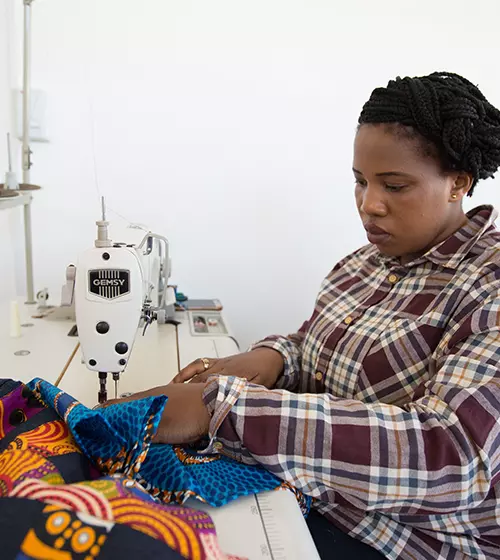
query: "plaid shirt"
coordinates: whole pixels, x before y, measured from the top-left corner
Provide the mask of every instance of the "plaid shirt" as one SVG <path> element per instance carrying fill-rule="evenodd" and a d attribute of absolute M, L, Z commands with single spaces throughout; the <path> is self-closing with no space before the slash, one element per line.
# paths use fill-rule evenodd
<path fill-rule="evenodd" d="M 497 212 L 485 205 L 468 213 L 469 222 L 451 237 L 404 267 L 396 259 L 382 256 L 374 246 L 366 246 L 339 262 L 324 282 L 311 317 L 294 335 L 269 337 L 256 345 L 270 347 L 283 354 L 285 370 L 274 391 L 231 377 L 211 377 L 203 397 L 212 416 L 210 432 L 217 449 L 222 443 L 225 453 L 244 462 L 257 462 L 315 499 L 314 507 L 347 533 L 367 543 L 391 559 L 500 559 L 500 264 L 500 234 L 493 225 Z"/>

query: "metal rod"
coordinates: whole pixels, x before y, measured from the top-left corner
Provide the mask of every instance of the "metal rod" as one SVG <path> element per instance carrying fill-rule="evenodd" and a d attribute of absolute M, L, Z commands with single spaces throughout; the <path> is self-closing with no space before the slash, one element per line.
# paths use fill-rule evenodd
<path fill-rule="evenodd" d="M 24 46 L 23 69 L 23 123 L 22 156 L 23 183 L 30 184 L 31 153 L 29 140 L 30 122 L 30 92 L 31 88 L 30 79 L 31 49 L 31 4 L 33 0 L 23 0 L 24 4 Z M 31 207 L 32 196 L 24 207 L 24 224 L 25 246 L 27 303 L 31 304 L 35 303 L 33 261 L 32 234 Z"/>
<path fill-rule="evenodd" d="M 30 158 L 30 139 L 29 135 L 30 127 L 30 101 L 31 85 L 30 81 L 31 59 L 31 6 L 32 0 L 24 0 L 24 41 L 23 64 L 23 122 L 22 155 L 23 183 L 30 183 L 30 169 L 31 165 Z"/>
<path fill-rule="evenodd" d="M 7 139 L 8 159 L 8 164 L 9 172 L 12 172 L 12 155 L 11 150 L 10 133 L 7 133 Z"/>
<path fill-rule="evenodd" d="M 108 376 L 107 372 L 100 372 L 98 373 L 99 381 L 98 404 L 102 404 L 106 403 L 107 399 L 107 376 Z"/>
<path fill-rule="evenodd" d="M 34 296 L 34 283 L 33 260 L 32 233 L 31 206 L 32 195 L 23 195 L 25 196 L 29 196 L 30 199 L 28 203 L 24 205 L 24 221 L 25 243 L 26 278 L 27 299 L 26 304 L 36 304 Z"/>

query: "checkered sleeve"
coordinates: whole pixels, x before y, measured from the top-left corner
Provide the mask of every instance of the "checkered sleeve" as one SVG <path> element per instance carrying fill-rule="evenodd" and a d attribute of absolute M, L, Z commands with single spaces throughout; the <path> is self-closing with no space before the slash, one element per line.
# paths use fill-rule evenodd
<path fill-rule="evenodd" d="M 213 377 L 208 381 L 204 394 L 205 402 L 213 413 L 210 434 L 213 440 L 218 439 L 233 457 L 248 461 L 252 458 L 305 493 L 323 501 L 370 511 L 380 511 L 396 517 L 401 514 L 430 519 L 432 515 L 469 509 L 483 501 L 500 477 L 500 339 L 498 322 L 500 315 L 500 293 L 496 295 L 458 321 L 447 331 L 435 353 L 429 373 L 412 401 L 402 407 L 381 403 L 365 403 L 358 400 L 337 398 L 329 394 L 297 394 L 284 390 L 268 390 L 237 378 Z"/>
<path fill-rule="evenodd" d="M 275 387 L 292 391 L 298 387 L 302 367 L 301 363 L 302 359 L 302 345 L 307 328 L 308 322 L 306 321 L 302 326 L 297 333 L 290 335 L 286 337 L 277 335 L 271 336 L 253 345 L 250 350 L 261 348 L 270 348 L 280 353 L 283 359 L 283 372 L 278 379 Z"/>
<path fill-rule="evenodd" d="M 296 333 L 287 336 L 273 335 L 266 338 L 252 345 L 250 350 L 265 347 L 275 350 L 282 355 L 284 364 L 283 372 L 276 384 L 276 389 L 285 389 L 290 391 L 294 391 L 298 388 L 302 371 L 303 344 L 310 325 L 321 311 L 323 306 L 322 302 L 317 299 L 314 310 L 310 319 L 305 321 Z M 331 283 L 331 277 L 360 251 L 358 251 L 346 257 L 338 263 L 324 280 L 319 293 L 322 294 L 325 289 Z"/>

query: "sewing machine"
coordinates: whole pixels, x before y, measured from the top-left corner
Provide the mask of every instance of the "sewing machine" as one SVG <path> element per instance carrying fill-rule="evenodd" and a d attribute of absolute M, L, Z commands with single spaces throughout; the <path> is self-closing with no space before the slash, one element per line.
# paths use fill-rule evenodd
<path fill-rule="evenodd" d="M 88 369 L 98 373 L 99 380 L 98 403 L 104 403 L 107 399 L 107 377 L 111 372 L 115 386 L 114 398 L 118 398 L 118 383 L 121 375 L 127 368 L 139 327 L 143 335 L 154 320 L 162 324 L 175 321 L 175 293 L 173 288 L 168 286 L 171 268 L 168 241 L 162 236 L 140 228 L 141 237 L 138 243 L 114 242 L 110 239 L 106 219 L 104 199 L 102 199 L 102 219 L 96 222 L 98 235 L 93 246 L 79 257 L 77 266 L 69 265 L 66 276 L 67 282 L 63 289 L 63 306 L 74 307 L 83 363 Z"/>

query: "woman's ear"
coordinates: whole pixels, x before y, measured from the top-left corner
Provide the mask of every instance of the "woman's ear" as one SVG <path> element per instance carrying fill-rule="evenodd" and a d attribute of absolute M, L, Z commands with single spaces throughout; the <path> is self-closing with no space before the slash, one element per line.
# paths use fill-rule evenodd
<path fill-rule="evenodd" d="M 451 190 L 450 195 L 450 202 L 456 202 L 461 201 L 467 194 L 471 188 L 473 180 L 472 176 L 468 173 L 462 172 L 456 174 Z"/>

